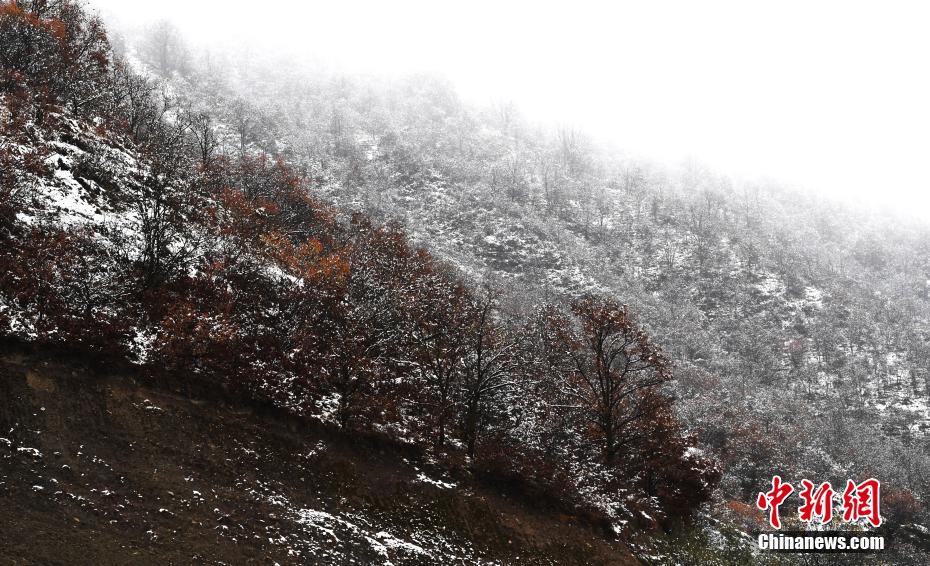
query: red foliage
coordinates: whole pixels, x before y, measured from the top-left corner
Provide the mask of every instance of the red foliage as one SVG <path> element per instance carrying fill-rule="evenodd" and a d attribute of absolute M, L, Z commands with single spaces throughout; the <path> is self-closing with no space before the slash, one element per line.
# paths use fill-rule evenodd
<path fill-rule="evenodd" d="M 104 98 L 115 111 L 109 121 L 135 142 L 148 172 L 140 182 L 110 190 L 139 220 L 138 245 L 106 232 L 18 222 L 17 213 L 28 210 L 18 175 L 50 175 L 38 156 L 15 156 L 0 147 L 0 291 L 7 309 L 0 312 L 0 326 L 22 337 L 133 359 L 138 343 L 152 340 L 138 360 L 156 369 L 175 371 L 304 414 L 335 407 L 335 419 L 342 427 L 383 425 L 405 431 L 405 437 L 446 450 L 448 437 L 460 438 L 486 471 L 562 501 L 580 502 L 579 487 L 586 481 L 600 481 L 599 492 L 613 496 L 633 492 L 661 501 L 668 516 L 685 516 L 707 498 L 719 474 L 677 422 L 661 386 L 671 378 L 671 364 L 624 307 L 607 297 L 587 296 L 572 302 L 568 312 L 547 308 L 534 345 L 517 349 L 511 326 L 486 322 L 489 308 L 455 272 L 409 242 L 404 233 L 357 213 L 347 222 L 311 196 L 303 181 L 279 159 L 245 156 L 237 160 L 189 155 L 185 128 L 162 121 L 148 84 L 119 66 L 109 77 L 109 46 L 101 24 L 67 1 L 42 14 L 25 11 L 14 2 L 0 2 L 0 90 L 16 121 L 52 128 L 54 120 L 68 121 L 69 112 L 46 112 L 61 105 L 78 115 Z M 525 439 L 507 429 L 523 413 L 535 417 Z M 476 450 L 479 420 L 501 420 L 484 428 L 488 439 Z M 495 366 L 486 357 L 506 350 L 513 359 Z M 543 382 L 538 387 L 509 391 L 518 380 Z M 578 472 L 577 463 L 587 463 L 596 473 Z M 490 391 L 513 393 L 491 399 Z"/>
<path fill-rule="evenodd" d="M 109 68 L 110 48 L 103 25 L 98 18 L 89 16 L 77 3 L 62 2 L 46 13 L 38 13 L 25 10 L 16 1 L 0 2 L 0 64 L 0 90 L 22 99 L 34 97 L 40 105 L 55 104 L 69 104 L 72 110 L 80 113 L 89 105 L 99 102 Z"/>
<path fill-rule="evenodd" d="M 891 489 L 884 483 L 881 495 L 881 507 L 880 511 L 883 519 L 883 523 L 891 529 L 895 529 L 910 524 L 915 523 L 922 510 L 922 506 L 915 494 L 906 488 L 901 490 Z"/>

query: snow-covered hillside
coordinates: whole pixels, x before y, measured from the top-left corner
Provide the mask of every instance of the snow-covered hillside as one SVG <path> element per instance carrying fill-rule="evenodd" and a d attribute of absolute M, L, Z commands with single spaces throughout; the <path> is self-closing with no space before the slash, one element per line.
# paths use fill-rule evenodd
<path fill-rule="evenodd" d="M 779 414 L 784 431 L 804 434 L 811 450 L 798 450 L 770 466 L 838 473 L 823 461 L 837 458 L 854 475 L 876 467 L 873 453 L 834 453 L 835 439 L 819 439 L 828 422 L 843 420 L 849 435 L 867 438 L 903 456 L 926 444 L 930 417 L 930 297 L 926 283 L 930 242 L 928 227 L 878 212 L 859 210 L 773 186 L 738 185 L 692 162 L 674 170 L 623 158 L 571 129 L 552 131 L 524 122 L 511 108 L 472 108 L 461 103 L 448 85 L 429 77 L 389 80 L 277 67 L 227 54 L 207 72 L 193 66 L 168 78 L 176 93 L 215 116 L 219 145 L 230 152 L 280 153 L 310 181 L 314 193 L 344 208 L 364 210 L 386 220 L 401 222 L 417 241 L 475 280 L 491 280 L 507 289 L 509 308 L 520 312 L 539 298 L 594 291 L 611 294 L 624 301 L 674 358 L 681 412 L 716 452 L 735 461 L 754 452 L 755 439 L 715 440 L 715 429 L 746 429 L 740 421 L 750 418 L 769 428 Z M 929 486 L 919 473 L 900 480 L 925 494 Z M 881 471 L 895 477 L 904 466 L 893 465 Z"/>
<path fill-rule="evenodd" d="M 901 543 L 893 558 L 920 558 L 930 495 L 930 228 L 767 186 L 736 183 L 692 163 L 671 169 L 633 160 L 571 128 L 552 129 L 527 123 L 510 104 L 483 109 L 462 103 L 449 85 L 434 77 L 384 78 L 344 76 L 254 54 L 191 51 L 169 23 L 110 39 L 100 20 L 77 3 L 0 3 L 0 154 L 0 333 L 3 385 L 13 402 L 0 411 L 1 503 L 29 510 L 10 556 L 55 562 L 67 546 L 86 548 L 92 534 L 103 536 L 98 561 L 116 561 L 120 551 L 223 563 L 269 556 L 282 563 L 473 564 L 602 563 L 782 563 L 781 557 L 757 552 L 749 534 L 764 524 L 756 499 L 776 473 L 791 482 L 881 478 L 884 523 Z"/>

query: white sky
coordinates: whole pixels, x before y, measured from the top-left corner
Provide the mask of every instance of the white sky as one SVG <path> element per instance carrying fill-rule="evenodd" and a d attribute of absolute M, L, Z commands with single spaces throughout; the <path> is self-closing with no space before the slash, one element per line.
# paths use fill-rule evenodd
<path fill-rule="evenodd" d="M 644 1 L 637 2 L 411 1 L 163 0 L 159 1 L 89 0 L 90 4 L 131 23 L 171 18 L 190 38 L 206 42 L 247 39 L 249 43 L 300 52 L 355 72 L 442 72 L 468 97 L 479 101 L 512 100 L 532 120 L 574 124 L 633 153 L 666 162 L 695 158 L 736 177 L 770 177 L 832 195 L 874 202 L 895 202 L 898 208 L 930 219 L 930 3 L 891 1 Z"/>

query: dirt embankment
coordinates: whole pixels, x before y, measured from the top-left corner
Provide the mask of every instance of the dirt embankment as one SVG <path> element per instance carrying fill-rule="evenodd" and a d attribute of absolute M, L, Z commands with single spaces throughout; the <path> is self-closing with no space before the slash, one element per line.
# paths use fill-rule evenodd
<path fill-rule="evenodd" d="M 184 381 L 155 387 L 142 383 L 132 370 L 5 345 L 0 352 L 0 563 L 73 564 L 187 564 L 191 563 L 334 564 L 637 564 L 624 546 L 609 542 L 594 529 L 532 506 L 464 476 L 450 478 L 415 449 L 360 435 L 348 435 L 270 411 L 177 392 Z"/>

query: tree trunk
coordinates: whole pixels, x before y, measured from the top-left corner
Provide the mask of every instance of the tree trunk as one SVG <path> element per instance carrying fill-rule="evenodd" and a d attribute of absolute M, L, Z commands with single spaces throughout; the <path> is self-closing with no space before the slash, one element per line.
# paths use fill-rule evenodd
<path fill-rule="evenodd" d="M 447 395 L 445 390 L 443 389 L 440 394 L 440 404 L 438 414 L 438 434 L 436 446 L 437 448 L 441 448 L 444 446 L 445 438 L 446 404 Z"/>
<path fill-rule="evenodd" d="M 605 465 L 610 466 L 614 463 L 615 457 L 615 443 L 616 443 L 614 427 L 609 423 L 604 425 L 605 439 L 605 450 L 604 459 Z"/>
<path fill-rule="evenodd" d="M 470 401 L 466 417 L 466 422 L 465 433 L 467 448 L 467 454 L 469 458 L 474 458 L 476 449 L 477 431 L 477 404 L 474 400 Z"/>

